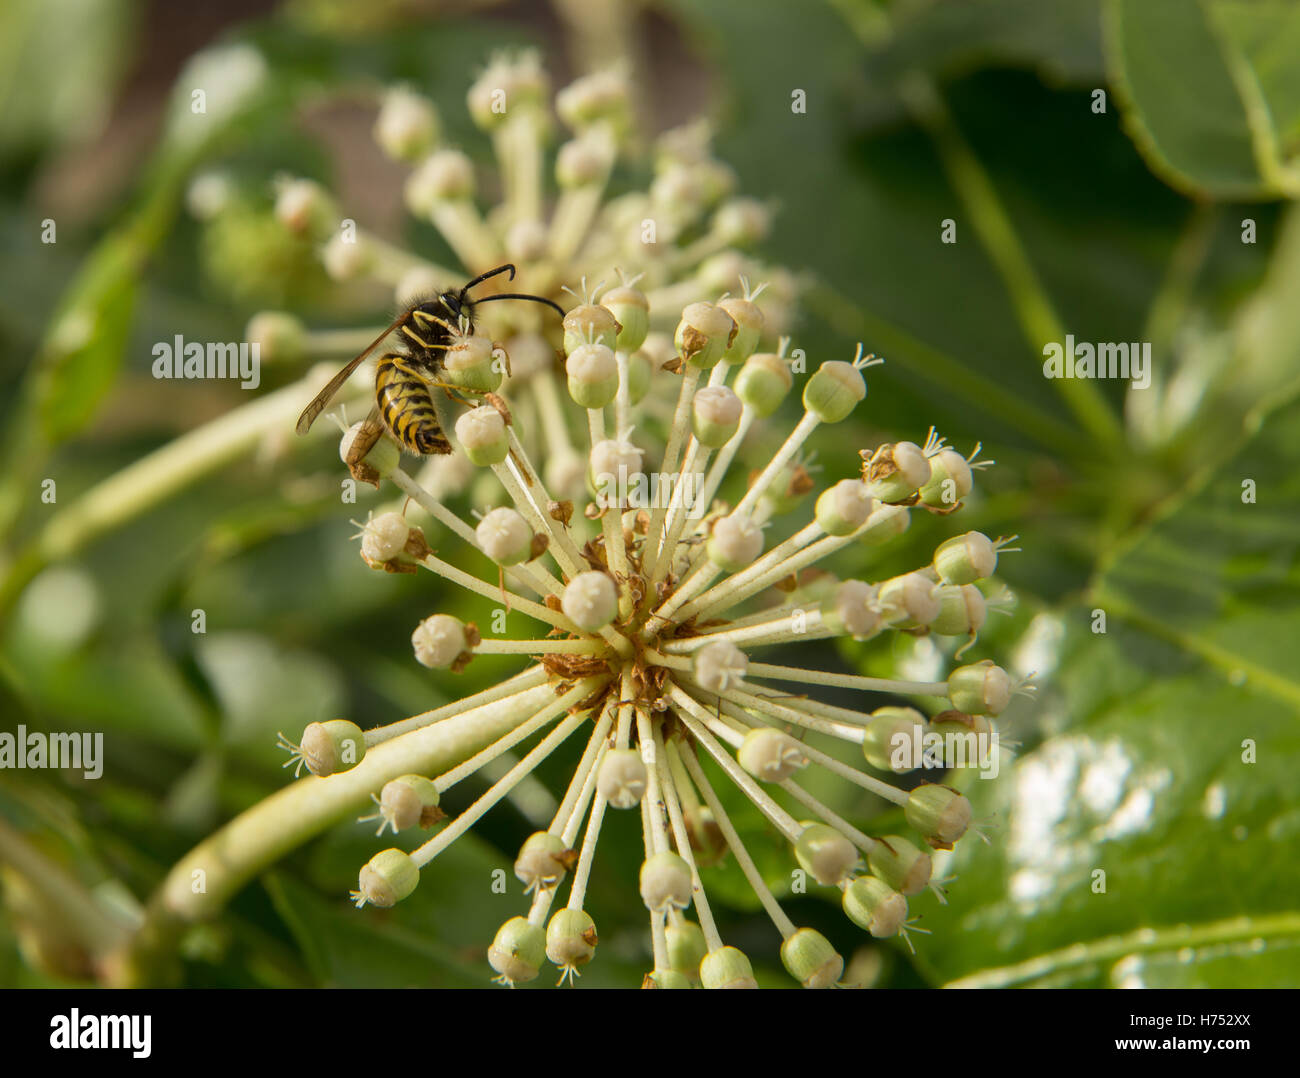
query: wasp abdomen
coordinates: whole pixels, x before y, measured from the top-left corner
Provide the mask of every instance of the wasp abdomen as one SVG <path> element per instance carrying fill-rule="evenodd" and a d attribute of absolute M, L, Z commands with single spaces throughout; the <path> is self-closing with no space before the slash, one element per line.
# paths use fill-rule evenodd
<path fill-rule="evenodd" d="M 422 455 L 450 453 L 452 447 L 442 430 L 429 388 L 418 365 L 407 357 L 389 354 L 381 358 L 377 366 L 376 381 L 377 401 L 383 421 L 399 444 L 409 452 Z"/>

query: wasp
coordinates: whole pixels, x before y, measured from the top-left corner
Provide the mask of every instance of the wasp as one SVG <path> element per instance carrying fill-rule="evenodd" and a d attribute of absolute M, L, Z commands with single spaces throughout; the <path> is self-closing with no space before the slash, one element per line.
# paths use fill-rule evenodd
<path fill-rule="evenodd" d="M 437 379 L 447 350 L 457 334 L 472 333 L 475 308 L 481 303 L 512 299 L 536 302 L 549 306 L 563 317 L 563 309 L 545 297 L 520 293 L 498 293 L 475 300 L 468 295 L 476 285 L 507 272 L 512 281 L 517 270 L 513 264 L 504 264 L 477 276 L 457 291 L 445 291 L 432 299 L 413 301 L 375 340 L 338 372 L 303 411 L 295 429 L 303 436 L 358 366 L 394 332 L 400 334 L 398 349 L 382 354 L 377 363 L 374 405 L 352 443 L 345 461 L 355 477 L 376 483 L 378 475 L 363 461 L 386 429 L 403 449 L 418 455 L 447 454 L 453 449 L 443 430 L 433 395 L 435 389 L 451 390 Z"/>

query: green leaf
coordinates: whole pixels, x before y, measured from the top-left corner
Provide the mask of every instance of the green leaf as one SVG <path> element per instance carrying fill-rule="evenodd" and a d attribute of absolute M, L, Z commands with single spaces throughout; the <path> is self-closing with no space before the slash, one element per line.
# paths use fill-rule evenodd
<path fill-rule="evenodd" d="M 1236 0 L 1109 0 L 1105 10 L 1106 40 L 1110 66 L 1131 135 L 1156 173 L 1186 192 L 1226 199 L 1295 197 L 1300 191 L 1294 141 L 1300 119 L 1300 81 L 1293 59 L 1300 36 L 1300 8 L 1285 2 L 1242 3 Z"/>
<path fill-rule="evenodd" d="M 1004 819 L 990 849 L 963 842 L 950 867 L 959 875 L 950 906 L 925 916 L 935 934 L 917 946 L 935 981 L 980 984 L 1300 985 L 1300 864 L 1284 854 L 1300 837 L 1300 811 L 1295 804 L 1294 760 L 1300 751 L 1300 684 L 1293 652 L 1300 635 L 1300 535 L 1293 526 L 1300 485 L 1293 463 L 1300 451 L 1300 401 L 1292 401 L 1261 424 L 1258 435 L 1140 536 L 1105 569 L 1086 604 L 1065 611 L 1066 643 L 1055 679 L 1036 710 L 1039 723 L 1064 731 L 1029 752 L 995 782 L 971 782 L 977 813 L 995 812 Z M 1096 609 L 1106 611 L 1107 633 L 1091 632 Z M 1242 501 L 1245 480 L 1256 483 L 1257 502 Z"/>

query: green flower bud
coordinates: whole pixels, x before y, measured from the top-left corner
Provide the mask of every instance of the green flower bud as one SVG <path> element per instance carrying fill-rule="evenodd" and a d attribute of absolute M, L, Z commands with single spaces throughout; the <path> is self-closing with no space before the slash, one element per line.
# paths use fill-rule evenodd
<path fill-rule="evenodd" d="M 500 387 L 504 374 L 496 360 L 493 343 L 489 338 L 477 335 L 456 337 L 444 353 L 443 364 L 439 372 L 440 380 L 475 394 L 494 392 Z"/>
<path fill-rule="evenodd" d="M 700 302 L 691 304 L 684 308 L 674 338 L 674 342 L 684 362 L 702 369 L 710 369 L 718 363 L 732 346 L 737 330 L 736 323 L 726 311 L 716 305 Z"/>
<path fill-rule="evenodd" d="M 439 807 L 440 795 L 436 785 L 429 779 L 421 775 L 409 774 L 391 780 L 384 785 L 380 797 L 380 814 L 395 833 L 418 825 L 424 828 L 430 827 L 442 817 Z"/>
<path fill-rule="evenodd" d="M 981 741 L 987 745 L 995 732 L 995 727 L 991 719 L 983 715 L 970 715 L 954 709 L 948 709 L 932 717 L 929 724 L 931 731 L 942 737 L 957 736 L 965 738 L 975 737 L 977 746 Z M 978 749 L 967 756 L 967 766 L 980 766 L 983 762 Z M 950 761 L 950 766 L 959 766 L 957 762 Z"/>
<path fill-rule="evenodd" d="M 628 356 L 627 363 L 628 389 L 629 402 L 633 405 L 639 404 L 648 393 L 653 375 L 658 368 L 644 350 L 639 350 Z"/>
<path fill-rule="evenodd" d="M 871 491 L 878 500 L 885 503 L 908 502 L 931 476 L 930 463 L 922 448 L 911 442 L 903 441 L 898 443 L 882 445 L 870 454 L 865 450 L 860 452 L 864 460 L 863 477 L 870 485 Z"/>
<path fill-rule="evenodd" d="M 361 762 L 365 755 L 366 747 L 363 733 L 357 725 L 347 720 L 336 719 L 323 722 L 314 722 L 305 727 L 300 746 L 300 755 L 309 771 L 314 775 L 322 777 L 349 770 Z"/>
<path fill-rule="evenodd" d="M 437 614 L 424 619 L 412 633 L 412 644 L 416 660 L 430 669 L 450 669 L 467 662 L 474 642 L 464 623 L 449 615 Z"/>
<path fill-rule="evenodd" d="M 514 865 L 515 876 L 526 886 L 526 893 L 555 886 L 561 882 L 574 858 L 573 851 L 569 850 L 559 836 L 546 832 L 534 832 L 525 842 L 521 848 Z"/>
<path fill-rule="evenodd" d="M 686 976 L 692 980 L 698 979 L 700 965 L 708 951 L 706 939 L 702 930 L 698 924 L 679 917 L 674 924 L 674 919 L 670 919 L 666 927 L 666 937 L 670 963 L 673 970 Z"/>
<path fill-rule="evenodd" d="M 302 321 L 291 314 L 275 311 L 265 311 L 254 315 L 246 327 L 245 336 L 250 345 L 257 345 L 261 359 L 266 362 L 296 362 L 306 355 L 307 333 Z"/>
<path fill-rule="evenodd" d="M 886 624 L 880 609 L 877 588 L 862 581 L 848 580 L 838 585 L 830 597 L 821 603 L 822 622 L 838 635 L 847 634 L 858 640 L 868 639 L 877 634 Z"/>
<path fill-rule="evenodd" d="M 885 938 L 895 935 L 907 920 L 907 901 L 902 895 L 874 876 L 862 876 L 854 879 L 844 891 L 842 897 L 843 909 L 852 921 L 877 938 Z"/>
<path fill-rule="evenodd" d="M 534 532 L 522 515 L 512 507 L 499 507 L 486 514 L 476 527 L 475 536 L 480 547 L 488 557 L 500 566 L 513 566 L 529 560 L 533 552 Z"/>
<path fill-rule="evenodd" d="M 497 409 L 489 405 L 484 405 L 465 412 L 456 420 L 455 429 L 457 438 L 470 461 L 478 466 L 490 466 L 504 462 L 509 453 L 510 440 L 504 419 Z"/>
<path fill-rule="evenodd" d="M 922 572 L 913 572 L 881 582 L 879 589 L 879 602 L 885 615 L 894 626 L 900 628 L 915 628 L 929 625 L 939 616 L 941 605 L 937 593 L 938 587 L 935 582 Z"/>
<path fill-rule="evenodd" d="M 618 592 L 613 580 L 608 574 L 597 570 L 590 570 L 575 575 L 566 586 L 561 601 L 561 608 L 565 615 L 584 631 L 594 633 L 610 624 L 618 614 Z"/>
<path fill-rule="evenodd" d="M 971 469 L 966 459 L 958 452 L 949 447 L 941 450 L 930 459 L 930 478 L 920 489 L 920 498 L 923 503 L 933 508 L 950 511 L 956 508 L 963 498 L 969 494 L 973 486 Z"/>
<path fill-rule="evenodd" d="M 864 726 L 863 753 L 868 763 L 876 769 L 903 773 L 921 765 L 918 747 L 925 732 L 925 717 L 914 708 L 889 705 L 877 708 Z"/>
<path fill-rule="evenodd" d="M 815 487 L 815 482 L 805 466 L 800 462 L 796 461 L 781 468 L 775 475 L 760 499 L 771 516 L 780 516 L 794 511 Z"/>
<path fill-rule="evenodd" d="M 820 884 L 833 886 L 845 878 L 859 860 L 859 851 L 850 841 L 831 826 L 823 823 L 811 823 L 806 825 L 795 845 L 795 854 L 802 868 Z"/>
<path fill-rule="evenodd" d="M 845 419 L 866 396 L 866 383 L 860 371 L 852 363 L 834 360 L 823 362 L 805 384 L 802 400 L 807 411 L 826 423 L 837 423 Z"/>
<path fill-rule="evenodd" d="M 955 842 L 964 835 L 972 819 L 972 808 L 968 799 L 951 788 L 936 784 L 924 784 L 911 791 L 905 809 L 905 817 L 932 848 L 949 850 Z"/>
<path fill-rule="evenodd" d="M 931 856 L 900 836 L 890 835 L 879 839 L 868 855 L 868 863 L 872 873 L 890 887 L 906 896 L 918 894 L 925 889 L 931 878 L 932 862 Z"/>
<path fill-rule="evenodd" d="M 612 312 L 602 305 L 584 303 L 570 310 L 565 316 L 563 322 L 563 347 L 567 356 L 583 346 L 591 344 L 601 345 L 612 351 L 617 347 L 617 343 L 622 327 Z"/>
<path fill-rule="evenodd" d="M 708 555 L 713 564 L 729 572 L 737 572 L 754 562 L 762 552 L 763 542 L 762 530 L 748 516 L 733 514 L 715 521 L 706 546 Z"/>
<path fill-rule="evenodd" d="M 934 590 L 940 604 L 940 613 L 931 623 L 932 630 L 943 635 L 975 635 L 986 621 L 986 602 L 982 593 L 973 585 L 942 585 Z"/>
<path fill-rule="evenodd" d="M 852 534 L 865 524 L 871 513 L 874 504 L 865 483 L 858 480 L 846 479 L 825 490 L 818 498 L 815 509 L 815 516 L 818 524 L 826 534 L 833 536 L 846 536 Z"/>
<path fill-rule="evenodd" d="M 391 437 L 381 436 L 371 448 L 364 459 L 365 463 L 376 471 L 380 477 L 387 477 L 399 466 L 401 451 Z M 354 441 L 364 425 L 364 422 L 358 422 L 349 427 L 340 440 L 339 457 L 346 463 Z"/>
<path fill-rule="evenodd" d="M 407 897 L 416 889 L 419 881 L 419 869 L 409 855 L 400 849 L 391 848 L 374 855 L 360 871 L 358 890 L 354 896 L 357 905 L 361 906 L 368 902 L 373 906 L 386 908 Z"/>
<path fill-rule="evenodd" d="M 803 750 L 802 744 L 787 733 L 772 727 L 760 727 L 751 730 L 747 733 L 737 753 L 737 758 L 742 767 L 750 774 L 761 781 L 774 783 L 784 781 L 808 765 L 809 761 Z"/>
<path fill-rule="evenodd" d="M 431 151 L 439 136 L 440 126 L 435 108 L 430 100 L 406 87 L 396 87 L 386 94 L 375 123 L 374 136 L 377 143 L 388 156 L 400 161 L 415 161 Z"/>
<path fill-rule="evenodd" d="M 540 926 L 533 925 L 526 917 L 516 916 L 500 927 L 488 952 L 488 960 L 504 982 L 511 985 L 529 981 L 537 977 L 546 955 L 546 934 Z"/>
<path fill-rule="evenodd" d="M 693 431 L 697 440 L 707 448 L 721 448 L 735 435 L 739 427 L 743 406 L 735 392 L 724 386 L 707 386 L 698 390 L 692 401 L 693 421 Z"/>
<path fill-rule="evenodd" d="M 568 970 L 584 965 L 590 961 L 594 954 L 598 940 L 596 929 L 592 918 L 583 910 L 565 908 L 559 911 L 551 917 L 546 930 L 546 957 L 555 965 Z"/>
<path fill-rule="evenodd" d="M 879 545 L 906 532 L 910 525 L 910 513 L 906 507 L 877 503 L 858 537 L 865 545 Z"/>
<path fill-rule="evenodd" d="M 788 361 L 773 353 L 755 353 L 746 360 L 736 378 L 735 391 L 744 403 L 748 405 L 759 418 L 766 418 L 775 413 L 793 386 L 793 378 Z"/>
<path fill-rule="evenodd" d="M 700 979 L 705 989 L 750 989 L 759 987 L 753 976 L 752 966 L 744 953 L 734 947 L 725 946 L 707 953 L 700 965 Z"/>
<path fill-rule="evenodd" d="M 646 790 L 648 775 L 639 751 L 632 749 L 610 749 L 606 753 L 599 770 L 597 780 L 597 790 L 612 807 L 619 809 L 631 808 L 639 804 Z"/>
<path fill-rule="evenodd" d="M 649 332 L 649 302 L 645 293 L 634 287 L 623 285 L 610 290 L 603 295 L 601 305 L 611 312 L 622 328 L 617 336 L 617 349 L 626 353 L 633 353 L 642 346 Z"/>
<path fill-rule="evenodd" d="M 603 344 L 583 344 L 569 352 L 566 367 L 569 394 L 579 406 L 590 409 L 603 408 L 616 398 L 619 386 L 618 365 L 613 351 Z"/>
<path fill-rule="evenodd" d="M 1014 685 L 1006 671 L 988 659 L 976 664 L 959 667 L 951 673 L 948 679 L 949 699 L 957 710 L 972 715 L 999 715 L 1009 703 Z"/>
<path fill-rule="evenodd" d="M 693 661 L 693 670 L 695 678 L 702 688 L 711 693 L 722 694 L 741 683 L 748 669 L 748 659 L 743 651 L 726 639 L 707 644 L 696 652 Z"/>
<path fill-rule="evenodd" d="M 679 854 L 665 851 L 651 856 L 643 862 L 639 875 L 640 892 L 644 903 L 652 913 L 670 908 L 683 909 L 690 904 L 692 896 L 692 878 L 689 865 Z"/>
<path fill-rule="evenodd" d="M 934 566 L 944 583 L 962 585 L 990 577 L 996 569 L 998 560 L 997 546 L 980 532 L 971 531 L 944 541 L 935 551 Z"/>
<path fill-rule="evenodd" d="M 764 316 L 758 305 L 749 299 L 729 296 L 719 301 L 718 306 L 732 318 L 738 328 L 730 347 L 725 354 L 727 361 L 734 364 L 744 362 L 755 352 L 764 326 Z"/>
<path fill-rule="evenodd" d="M 800 928 L 783 942 L 781 949 L 781 959 L 788 972 L 805 988 L 818 989 L 833 987 L 840 980 L 844 967 L 843 959 L 823 935 L 812 928 Z"/>
<path fill-rule="evenodd" d="M 646 975 L 642 984 L 642 989 L 690 989 L 692 980 L 686 975 L 675 970 L 656 970 Z"/>

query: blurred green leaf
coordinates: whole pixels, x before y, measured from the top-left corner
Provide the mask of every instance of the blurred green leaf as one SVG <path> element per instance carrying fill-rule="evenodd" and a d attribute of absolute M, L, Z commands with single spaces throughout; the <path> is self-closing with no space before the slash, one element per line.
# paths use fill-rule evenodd
<path fill-rule="evenodd" d="M 1293 58 L 1300 43 L 1300 8 L 1290 2 L 1223 0 L 1108 0 L 1106 8 L 1107 50 L 1112 73 L 1130 132 L 1155 173 L 1188 193 L 1223 198 L 1271 198 L 1300 195 L 1300 179 L 1294 141 L 1300 121 L 1300 81 Z"/>

